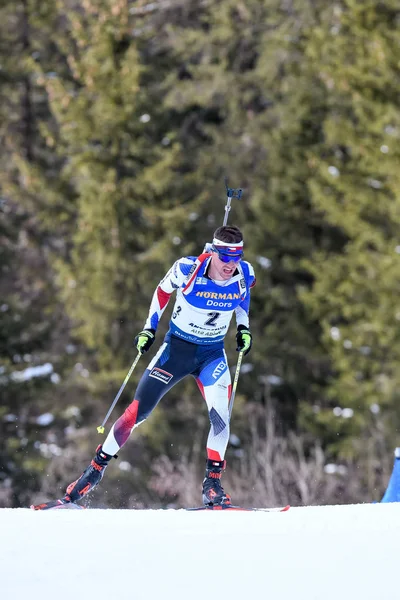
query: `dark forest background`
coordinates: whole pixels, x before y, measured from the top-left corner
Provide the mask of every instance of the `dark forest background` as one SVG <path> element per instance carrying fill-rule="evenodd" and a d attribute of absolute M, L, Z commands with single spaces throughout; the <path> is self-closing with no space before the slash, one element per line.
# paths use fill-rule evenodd
<path fill-rule="evenodd" d="M 380 501 L 389 477 L 400 424 L 400 167 L 400 8 L 397 0 L 160 0 L 153 2 L 122 0 L 1 0 L 0 13 L 0 505 L 17 507 L 59 496 L 86 466 L 103 437 L 96 433 L 136 354 L 132 341 L 145 320 L 153 290 L 173 261 L 184 255 L 197 255 L 223 220 L 226 200 L 224 182 L 244 190 L 241 201 L 233 200 L 228 222 L 239 225 L 246 236 L 246 257 L 255 267 L 258 282 L 252 294 L 251 317 L 254 347 L 244 361 L 236 397 L 224 485 L 236 503 L 264 506 L 289 502 L 294 505 Z M 92 505 L 119 507 L 199 505 L 209 416 L 194 381 L 186 380 L 173 389 L 144 425 L 135 431 L 91 499 Z M 130 402 L 140 375 L 161 342 L 167 328 L 170 306 L 163 318 L 154 347 L 139 363 L 110 419 L 110 425 Z M 233 323 L 225 344 L 233 371 L 237 360 Z"/>

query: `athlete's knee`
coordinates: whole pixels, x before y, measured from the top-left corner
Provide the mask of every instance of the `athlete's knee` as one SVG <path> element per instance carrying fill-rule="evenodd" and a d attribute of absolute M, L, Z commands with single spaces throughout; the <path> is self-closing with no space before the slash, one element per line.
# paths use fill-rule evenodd
<path fill-rule="evenodd" d="M 138 408 L 138 410 L 136 420 L 135 427 L 139 425 L 144 421 L 145 421 L 155 408 L 156 404 L 151 404 L 140 401 Z"/>
<path fill-rule="evenodd" d="M 140 398 L 133 401 L 124 412 L 123 417 L 127 425 L 129 425 L 131 428 L 136 427 L 144 421 L 151 413 L 154 409 L 158 402 L 150 402 L 146 399 Z"/>
<path fill-rule="evenodd" d="M 139 400 L 134 399 L 131 404 L 127 407 L 122 416 L 123 421 L 125 426 L 132 429 L 135 425 L 137 421 L 139 406 Z"/>
<path fill-rule="evenodd" d="M 137 422 L 137 418 L 139 402 L 135 399 L 126 409 L 122 415 L 116 421 L 113 426 L 113 433 L 116 443 L 121 447 L 127 440 L 132 430 Z"/>

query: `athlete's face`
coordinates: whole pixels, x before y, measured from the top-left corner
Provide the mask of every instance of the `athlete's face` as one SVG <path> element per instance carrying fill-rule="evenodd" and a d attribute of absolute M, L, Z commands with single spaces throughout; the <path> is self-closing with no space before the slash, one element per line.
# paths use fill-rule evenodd
<path fill-rule="evenodd" d="M 230 279 L 233 275 L 235 271 L 239 261 L 230 260 L 229 262 L 225 262 L 219 258 L 218 252 L 213 252 L 211 259 L 211 268 L 210 275 L 213 279 L 222 280 L 226 280 Z"/>

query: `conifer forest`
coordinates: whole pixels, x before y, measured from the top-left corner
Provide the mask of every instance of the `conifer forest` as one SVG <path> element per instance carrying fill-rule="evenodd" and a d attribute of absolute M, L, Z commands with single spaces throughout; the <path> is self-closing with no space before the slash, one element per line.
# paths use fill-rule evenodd
<path fill-rule="evenodd" d="M 176 258 L 199 255 L 223 220 L 226 201 L 225 176 L 230 186 L 244 190 L 241 199 L 233 198 L 228 221 L 244 231 L 245 259 L 254 266 L 258 283 L 252 290 L 250 312 L 253 349 L 243 360 L 233 409 L 224 485 L 236 503 L 252 506 L 336 504 L 380 501 L 387 485 L 400 432 L 400 4 L 395 0 L 2 0 L 0 14 L 0 507 L 21 507 L 60 496 L 87 465 L 104 437 L 97 431 L 137 354 L 133 340 L 144 325 L 154 290 Z M 194 379 L 188 378 L 173 388 L 127 442 L 88 502 L 97 507 L 184 507 L 200 503 L 210 418 Z M 141 358 L 106 425 L 106 430 L 131 402 L 138 380 L 163 341 L 174 302 L 172 298 L 160 323 L 152 349 Z M 225 344 L 232 377 L 237 363 L 234 317 Z"/>

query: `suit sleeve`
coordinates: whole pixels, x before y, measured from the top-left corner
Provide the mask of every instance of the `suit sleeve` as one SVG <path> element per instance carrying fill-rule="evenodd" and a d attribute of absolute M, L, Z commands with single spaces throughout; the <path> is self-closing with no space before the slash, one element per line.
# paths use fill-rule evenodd
<path fill-rule="evenodd" d="M 175 262 L 158 285 L 153 295 L 147 319 L 144 326 L 144 329 L 152 329 L 157 330 L 158 325 L 162 315 L 166 308 L 171 296 L 174 291 L 183 285 L 194 262 L 191 257 L 184 257 Z"/>
<path fill-rule="evenodd" d="M 250 298 L 250 290 L 256 285 L 256 280 L 254 270 L 251 264 L 247 263 L 248 272 L 246 276 L 246 282 L 247 292 L 245 297 L 235 310 L 235 314 L 236 322 L 237 326 L 242 325 L 248 328 L 249 326 L 249 320 Z"/>

